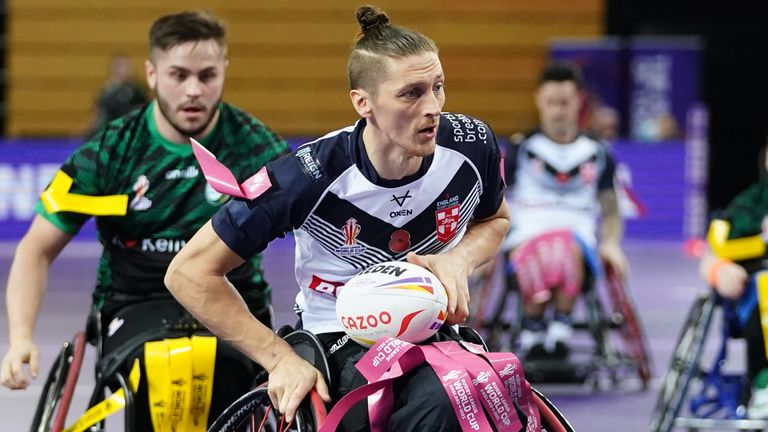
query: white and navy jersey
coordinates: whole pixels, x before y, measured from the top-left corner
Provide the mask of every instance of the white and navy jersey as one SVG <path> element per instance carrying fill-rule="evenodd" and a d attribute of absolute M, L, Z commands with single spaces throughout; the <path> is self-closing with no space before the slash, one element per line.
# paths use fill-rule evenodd
<path fill-rule="evenodd" d="M 518 145 L 510 145 L 507 156 L 505 170 L 510 195 L 508 201 L 512 217 L 511 227 L 503 246 L 507 251 L 542 233 L 557 229 L 571 229 L 592 248 L 596 246 L 596 227 L 599 211 L 598 192 L 605 189 L 614 188 L 615 163 L 603 143 L 584 134 L 579 135 L 574 142 L 566 144 L 556 143 L 537 130 Z"/>
<path fill-rule="evenodd" d="M 419 254 L 438 254 L 453 248 L 463 236 L 471 219 L 484 219 L 494 215 L 502 204 L 503 194 L 499 151 L 493 131 L 481 121 L 459 114 L 442 113 L 440 120 L 434 154 L 424 158 L 418 173 L 399 180 L 386 180 L 378 176 L 366 153 L 362 138 L 366 120 L 361 120 L 354 126 L 333 132 L 298 148 L 294 154 L 266 165 L 272 186 L 253 201 L 231 201 L 213 217 L 213 229 L 231 249 L 245 259 L 263 250 L 271 240 L 293 230 L 296 242 L 295 271 L 300 290 L 297 301 L 305 328 L 316 333 L 343 331 L 335 316 L 336 291 L 356 274 L 370 265 L 391 260 L 404 260 L 407 253 L 413 251 Z"/>

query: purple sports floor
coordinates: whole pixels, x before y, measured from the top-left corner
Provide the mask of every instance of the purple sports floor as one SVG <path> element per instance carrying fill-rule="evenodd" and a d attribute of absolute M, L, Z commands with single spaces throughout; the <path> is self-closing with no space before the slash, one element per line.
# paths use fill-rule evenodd
<path fill-rule="evenodd" d="M 697 278 L 695 261 L 683 256 L 680 243 L 628 241 L 624 246 L 632 267 L 629 286 L 644 326 L 653 359 L 654 375 L 649 391 L 640 391 L 638 383 L 630 379 L 615 387 L 609 386 L 596 390 L 591 386 L 544 386 L 540 387 L 569 419 L 577 431 L 646 431 L 661 376 L 668 362 L 683 320 L 694 296 L 706 287 Z M 36 331 L 36 339 L 41 352 L 41 375 L 27 391 L 13 391 L 0 387 L 0 432 L 16 432 L 28 429 L 44 376 L 62 342 L 84 327 L 98 255 L 98 245 L 91 243 L 72 243 L 54 264 L 50 278 L 49 290 Z M 291 309 L 296 291 L 293 275 L 293 241 L 289 238 L 274 243 L 266 254 L 265 265 L 268 279 L 273 287 L 277 324 L 294 323 Z M 76 414 L 82 413 L 93 382 L 93 352 L 89 350 L 68 422 L 74 422 Z M 15 244 L 0 245 L 0 280 L 4 289 Z M 0 352 L 5 353 L 8 343 L 5 292 L 3 288 L 0 312 Z M 108 422 L 110 431 L 122 431 L 121 414 L 115 414 L 116 421 Z"/>

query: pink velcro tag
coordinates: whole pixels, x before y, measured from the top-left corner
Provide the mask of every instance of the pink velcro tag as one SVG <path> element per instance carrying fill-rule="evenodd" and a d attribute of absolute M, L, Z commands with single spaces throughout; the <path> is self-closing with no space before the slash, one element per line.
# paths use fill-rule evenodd
<path fill-rule="evenodd" d="M 190 138 L 191 144 L 195 155 L 207 181 L 211 186 L 216 191 L 224 194 L 251 200 L 256 198 L 271 187 L 271 182 L 266 167 L 262 167 L 259 171 L 248 179 L 242 184 L 238 184 L 237 180 L 229 169 L 217 159 L 215 155 L 194 139 Z"/>
<path fill-rule="evenodd" d="M 252 200 L 258 197 L 272 186 L 266 167 L 262 167 L 258 172 L 246 180 L 240 185 L 240 189 L 247 199 Z"/>

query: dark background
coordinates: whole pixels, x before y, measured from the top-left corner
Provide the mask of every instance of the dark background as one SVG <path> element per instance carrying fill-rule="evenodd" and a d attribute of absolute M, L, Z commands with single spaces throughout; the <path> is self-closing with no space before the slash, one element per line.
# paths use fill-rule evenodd
<path fill-rule="evenodd" d="M 712 2 L 685 0 L 606 0 L 606 34 L 620 36 L 643 35 L 702 35 L 704 42 L 704 49 L 701 93 L 710 110 L 710 155 L 708 196 L 711 210 L 724 207 L 732 197 L 758 178 L 758 152 L 765 145 L 768 132 L 768 76 L 761 57 L 766 53 L 768 6 L 764 1 L 735 0 Z"/>

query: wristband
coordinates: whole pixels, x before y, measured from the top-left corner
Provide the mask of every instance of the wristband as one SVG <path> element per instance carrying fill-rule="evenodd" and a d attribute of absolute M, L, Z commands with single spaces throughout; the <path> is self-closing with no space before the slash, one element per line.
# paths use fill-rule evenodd
<path fill-rule="evenodd" d="M 708 278 L 707 279 L 711 286 L 716 287 L 717 285 L 717 275 L 719 270 L 725 265 L 732 263 L 732 261 L 722 258 L 718 258 L 710 267 L 707 274 Z"/>

